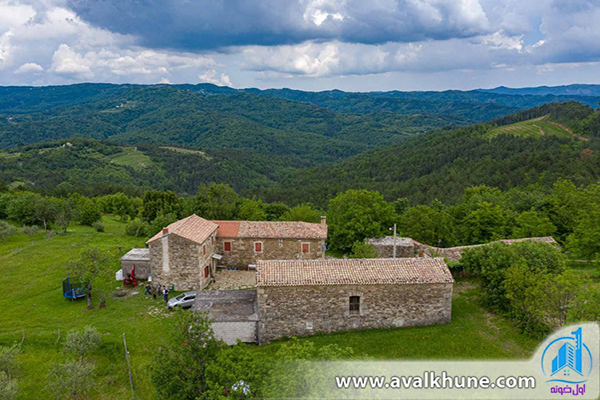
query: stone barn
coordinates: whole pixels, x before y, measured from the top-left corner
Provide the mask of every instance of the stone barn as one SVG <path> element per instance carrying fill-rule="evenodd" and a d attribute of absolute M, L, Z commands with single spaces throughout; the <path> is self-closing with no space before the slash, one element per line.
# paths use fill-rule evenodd
<path fill-rule="evenodd" d="M 137 279 L 147 280 L 151 273 L 149 248 L 133 248 L 120 258 L 122 269 L 123 277 L 127 277 L 131 272 L 133 266 L 135 265 L 135 274 Z"/>
<path fill-rule="evenodd" d="M 331 332 L 358 329 L 399 327 L 450 323 L 451 317 L 451 304 L 454 279 L 442 258 L 398 258 L 394 259 L 344 259 L 277 261 L 259 261 L 257 265 L 257 301 L 259 313 L 258 335 L 259 343 L 266 343 L 281 337 L 310 335 L 319 332 Z"/>

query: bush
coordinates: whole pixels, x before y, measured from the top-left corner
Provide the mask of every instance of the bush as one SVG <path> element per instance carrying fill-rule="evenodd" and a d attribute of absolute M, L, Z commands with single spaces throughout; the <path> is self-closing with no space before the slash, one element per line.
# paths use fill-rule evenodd
<path fill-rule="evenodd" d="M 147 232 L 151 229 L 150 228 L 149 224 L 137 219 L 133 220 L 126 224 L 125 233 L 130 236 L 141 237 L 147 236 Z"/>
<path fill-rule="evenodd" d="M 17 394 L 17 383 L 16 379 L 11 378 L 9 375 L 2 371 L 0 371 L 0 399 L 7 400 L 15 399 Z"/>
<path fill-rule="evenodd" d="M 93 224 L 93 228 L 98 232 L 104 232 L 105 230 L 104 224 L 102 222 L 98 221 Z"/>
<path fill-rule="evenodd" d="M 97 330 L 93 327 L 88 325 L 82 331 L 74 330 L 70 331 L 66 339 L 64 352 L 68 353 L 72 353 L 76 355 L 81 359 L 85 355 L 95 350 L 100 345 L 101 337 Z"/>
<path fill-rule="evenodd" d="M 375 258 L 379 257 L 379 253 L 376 250 L 373 245 L 358 241 L 352 246 L 352 250 L 350 258 Z"/>

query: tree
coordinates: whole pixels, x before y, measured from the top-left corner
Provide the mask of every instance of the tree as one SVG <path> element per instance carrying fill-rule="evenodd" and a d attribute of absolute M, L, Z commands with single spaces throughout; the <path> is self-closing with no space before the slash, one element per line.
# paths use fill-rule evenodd
<path fill-rule="evenodd" d="M 49 226 L 49 225 L 55 221 L 57 215 L 57 211 L 55 203 L 52 199 L 43 197 L 38 197 L 35 202 L 33 206 L 35 215 L 37 221 L 41 222 L 45 232 Z"/>
<path fill-rule="evenodd" d="M 46 389 L 50 394 L 57 398 L 63 398 L 66 396 L 70 396 L 75 400 L 80 396 L 86 395 L 94 386 L 94 382 L 93 378 L 94 372 L 94 365 L 86 361 L 81 360 L 77 361 L 69 361 L 58 364 L 56 363 L 52 365 L 49 376 L 49 383 Z"/>
<path fill-rule="evenodd" d="M 580 218 L 572 234 L 568 236 L 567 243 L 567 248 L 573 252 L 578 257 L 589 260 L 600 260 L 600 207 L 598 210 L 594 210 L 589 212 L 584 216 Z"/>
<path fill-rule="evenodd" d="M 266 220 L 266 214 L 263 208 L 262 202 L 244 198 L 239 205 L 237 213 L 237 217 L 241 220 L 257 221 L 261 221 Z"/>
<path fill-rule="evenodd" d="M 434 246 L 438 246 L 445 247 L 453 245 L 455 240 L 454 235 L 454 223 L 451 215 L 443 211 L 440 211 L 425 205 L 420 205 L 411 208 L 405 213 L 402 219 L 401 230 L 403 234 L 420 242 Z"/>
<path fill-rule="evenodd" d="M 71 282 L 78 282 L 77 286 L 84 290 L 86 296 L 88 308 L 92 308 L 92 292 L 93 284 L 99 276 L 106 274 L 109 269 L 110 263 L 110 256 L 95 247 L 88 247 L 82 251 L 79 259 L 69 262 Z"/>
<path fill-rule="evenodd" d="M 328 212 L 329 238 L 332 248 L 346 251 L 351 249 L 352 245 L 357 241 L 362 241 L 367 237 L 376 237 L 389 232 L 389 228 L 397 217 L 393 205 L 385 201 L 382 195 L 375 191 L 359 190 L 350 190 L 338 195 L 329 202 Z"/>
<path fill-rule="evenodd" d="M 275 221 L 280 219 L 283 214 L 290 209 L 286 204 L 279 202 L 271 203 L 267 204 L 264 208 L 266 215 L 267 220 L 271 221 Z"/>
<path fill-rule="evenodd" d="M 206 312 L 177 310 L 175 326 L 170 336 L 168 345 L 159 349 L 150 367 L 151 380 L 160 398 L 169 399 L 193 399 L 200 398 L 206 390 L 206 377 L 205 372 L 207 364 L 213 360 L 223 346 L 222 342 L 217 341 L 211 328 L 211 323 Z"/>
<path fill-rule="evenodd" d="M 6 242 L 6 239 L 12 235 L 15 231 L 15 228 L 7 223 L 8 222 L 2 221 L 0 219 L 0 239 L 2 242 Z"/>
<path fill-rule="evenodd" d="M 214 183 L 208 186 L 204 185 L 200 186 L 199 190 L 197 195 L 190 199 L 190 211 L 204 218 L 214 220 L 231 220 L 235 218 L 241 198 L 237 194 L 228 184 L 218 184 Z"/>
<path fill-rule="evenodd" d="M 376 250 L 373 245 L 358 241 L 353 244 L 351 252 L 350 258 L 375 258 L 379 257 L 379 253 Z"/>
<path fill-rule="evenodd" d="M 504 209 L 497 205 L 485 201 L 478 203 L 477 208 L 468 214 L 461 222 L 460 226 L 462 234 L 462 239 L 465 243 L 472 244 L 477 244 L 486 243 L 503 238 L 507 236 L 508 220 Z"/>
<path fill-rule="evenodd" d="M 82 361 L 85 355 L 94 351 L 101 343 L 101 336 L 95 328 L 89 325 L 84 327 L 81 331 L 74 329 L 69 332 L 65 343 L 65 347 L 64 351 L 67 353 L 71 353 L 77 356 Z"/>
<path fill-rule="evenodd" d="M 580 212 L 584 207 L 584 200 L 582 195 L 575 185 L 571 181 L 560 179 L 552 187 L 551 193 L 548 197 L 549 207 L 549 216 L 552 222 L 557 228 L 557 234 L 562 238 L 564 238 L 573 231 L 577 224 L 577 220 Z"/>
<path fill-rule="evenodd" d="M 96 202 L 92 200 L 87 198 L 83 198 L 79 204 L 77 210 L 77 218 L 80 224 L 85 225 L 92 226 L 95 222 L 100 221 L 102 217 L 102 213 L 100 207 Z"/>
<path fill-rule="evenodd" d="M 36 215 L 36 205 L 41 197 L 40 195 L 30 192 L 20 192 L 12 196 L 6 207 L 6 213 L 8 218 L 21 224 L 28 225 L 32 225 L 37 223 L 38 219 Z"/>
<path fill-rule="evenodd" d="M 6 399 L 8 400 L 16 398 L 17 392 L 18 391 L 17 380 L 15 377 L 15 373 L 17 369 L 16 359 L 20 352 L 20 348 L 17 344 L 10 347 L 6 347 L 0 346 L 0 399 Z"/>
<path fill-rule="evenodd" d="M 40 231 L 40 230 L 37 226 L 33 225 L 35 226 L 26 226 L 22 228 L 22 233 L 27 235 L 29 236 L 31 241 L 33 242 L 35 235 L 37 235 Z"/>
<path fill-rule="evenodd" d="M 141 217 L 146 221 L 153 221 L 159 213 L 165 215 L 172 214 L 178 215 L 181 209 L 180 200 L 174 192 L 170 191 L 163 192 L 151 190 L 144 194 Z"/>
<path fill-rule="evenodd" d="M 550 236 L 556 232 L 556 228 L 547 216 L 542 215 L 535 211 L 527 211 L 518 215 L 515 221 L 515 226 L 513 230 L 513 237 L 517 238 L 536 237 Z"/>
<path fill-rule="evenodd" d="M 322 215 L 323 214 L 308 204 L 301 204 L 290 209 L 281 215 L 280 220 L 283 221 L 302 221 L 315 223 L 319 223 Z"/>
<path fill-rule="evenodd" d="M 5 400 L 9 400 L 16 399 L 18 391 L 17 379 L 11 377 L 3 371 L 0 371 L 0 399 Z"/>
<path fill-rule="evenodd" d="M 70 199 L 55 199 L 56 209 L 56 222 L 63 232 L 66 233 L 69 226 L 75 219 L 75 213 L 76 205 L 74 200 Z"/>

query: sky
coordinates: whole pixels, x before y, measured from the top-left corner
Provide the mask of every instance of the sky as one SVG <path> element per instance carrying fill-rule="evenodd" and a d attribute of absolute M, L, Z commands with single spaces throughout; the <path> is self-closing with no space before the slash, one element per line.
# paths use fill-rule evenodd
<path fill-rule="evenodd" d="M 86 82 L 135 83 L 211 83 L 233 87 L 290 88 L 314 91 L 336 89 L 351 91 L 396 90 L 434 90 L 488 88 L 499 86 L 519 87 L 581 83 L 600 83 L 600 0 L 0 0 L 0 85 L 53 85 Z"/>

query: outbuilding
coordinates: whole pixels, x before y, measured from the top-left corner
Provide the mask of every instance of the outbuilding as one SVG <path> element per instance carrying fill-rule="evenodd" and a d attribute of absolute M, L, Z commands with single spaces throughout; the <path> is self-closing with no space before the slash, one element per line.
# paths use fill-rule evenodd
<path fill-rule="evenodd" d="M 135 275 L 137 279 L 147 280 L 151 273 L 150 264 L 150 254 L 148 248 L 133 248 L 120 258 L 122 269 L 123 278 L 126 278 L 131 272 L 134 265 L 135 267 Z"/>

